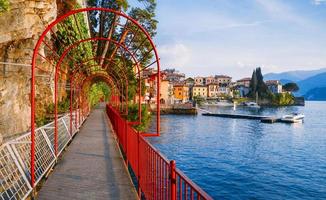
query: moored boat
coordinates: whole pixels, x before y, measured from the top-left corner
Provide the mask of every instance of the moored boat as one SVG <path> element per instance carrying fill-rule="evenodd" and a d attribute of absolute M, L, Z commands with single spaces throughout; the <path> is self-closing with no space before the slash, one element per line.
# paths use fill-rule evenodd
<path fill-rule="evenodd" d="M 294 113 L 289 115 L 285 115 L 280 119 L 284 122 L 293 123 L 302 123 L 304 119 L 305 116 L 302 114 L 296 113 Z"/>
<path fill-rule="evenodd" d="M 255 102 L 246 102 L 244 105 L 248 107 L 255 108 L 260 108 L 260 106 Z"/>

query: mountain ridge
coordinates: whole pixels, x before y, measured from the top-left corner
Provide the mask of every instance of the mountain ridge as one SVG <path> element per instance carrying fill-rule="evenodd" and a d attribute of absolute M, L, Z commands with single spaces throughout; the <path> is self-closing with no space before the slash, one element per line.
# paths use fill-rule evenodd
<path fill-rule="evenodd" d="M 300 89 L 297 94 L 300 95 L 306 95 L 307 92 L 314 89 L 315 88 L 321 88 L 326 87 L 326 71 L 325 73 L 321 73 L 298 82 L 297 83 Z"/>
<path fill-rule="evenodd" d="M 318 74 L 324 73 L 326 72 L 326 68 L 319 68 L 321 69 L 311 70 L 298 70 L 288 71 L 277 73 L 268 73 L 264 75 L 264 80 L 284 80 L 280 82 L 284 83 L 282 84 L 289 82 L 298 82 L 309 78 L 314 76 Z"/>

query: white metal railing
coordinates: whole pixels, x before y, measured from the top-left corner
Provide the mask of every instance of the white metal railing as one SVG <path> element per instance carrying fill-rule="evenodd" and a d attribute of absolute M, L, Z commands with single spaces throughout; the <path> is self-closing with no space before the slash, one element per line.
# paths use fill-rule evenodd
<path fill-rule="evenodd" d="M 15 200 L 26 199 L 30 194 L 33 189 L 30 184 L 30 163 L 31 133 L 29 132 L 19 137 L 7 142 L 0 147 L 0 200 Z M 72 119 L 72 135 L 70 135 L 70 114 L 66 115 L 58 119 L 58 155 L 56 156 L 54 152 L 54 121 L 44 126 L 37 128 L 35 132 L 35 187 L 47 172 L 51 169 L 62 152 L 69 142 L 78 131 L 83 122 L 85 121 L 86 117 L 80 116 L 81 120 L 81 124 L 78 124 L 79 120 L 78 112 L 73 112 Z"/>

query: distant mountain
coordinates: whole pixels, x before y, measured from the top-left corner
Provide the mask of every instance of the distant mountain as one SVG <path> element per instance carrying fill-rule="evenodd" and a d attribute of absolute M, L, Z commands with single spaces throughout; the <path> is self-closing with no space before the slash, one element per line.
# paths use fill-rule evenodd
<path fill-rule="evenodd" d="M 264 80 L 281 80 L 282 84 L 284 84 L 290 82 L 298 82 L 316 75 L 319 74 L 324 73 L 326 72 L 326 68 L 321 68 L 323 69 L 313 70 L 305 70 L 289 71 L 281 73 L 269 73 L 264 75 Z"/>
<path fill-rule="evenodd" d="M 306 100 L 324 101 L 326 101 L 326 87 L 323 87 L 319 88 L 315 88 L 308 91 L 304 96 Z"/>
<path fill-rule="evenodd" d="M 297 83 L 300 89 L 296 94 L 297 95 L 301 95 L 299 96 L 305 95 L 309 92 L 314 92 L 313 88 L 314 89 L 317 88 L 321 88 L 326 87 L 326 71 L 325 73 L 321 73 L 298 82 Z"/>
<path fill-rule="evenodd" d="M 294 81 L 286 79 L 280 79 L 281 84 L 284 85 L 288 83 L 294 82 Z M 278 79 L 277 78 L 277 80 L 278 80 Z"/>

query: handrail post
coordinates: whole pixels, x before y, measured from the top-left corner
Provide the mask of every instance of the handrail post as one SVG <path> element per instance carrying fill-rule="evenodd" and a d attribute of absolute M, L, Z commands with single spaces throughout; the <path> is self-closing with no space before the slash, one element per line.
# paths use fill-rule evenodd
<path fill-rule="evenodd" d="M 70 129 L 70 135 L 73 136 L 72 124 L 73 118 L 72 120 L 73 105 L 73 98 L 72 83 L 72 77 L 70 80 L 70 121 L 69 125 Z"/>
<path fill-rule="evenodd" d="M 140 133 L 141 132 L 137 131 L 137 166 L 138 164 L 137 168 L 138 172 L 137 171 L 138 177 L 138 196 L 141 200 L 141 192 L 140 177 L 141 179 L 140 172 Z"/>
<path fill-rule="evenodd" d="M 176 162 L 173 160 L 171 160 L 170 163 L 170 182 L 171 198 L 169 199 L 173 200 L 176 200 Z"/>
<path fill-rule="evenodd" d="M 125 144 L 125 148 L 126 160 L 126 164 L 128 168 L 129 163 L 128 158 L 129 160 L 128 155 L 128 125 L 129 127 L 128 122 L 128 120 L 124 121 L 123 119 L 122 122 L 124 125 L 124 129 L 125 141 L 124 139 Z"/>

